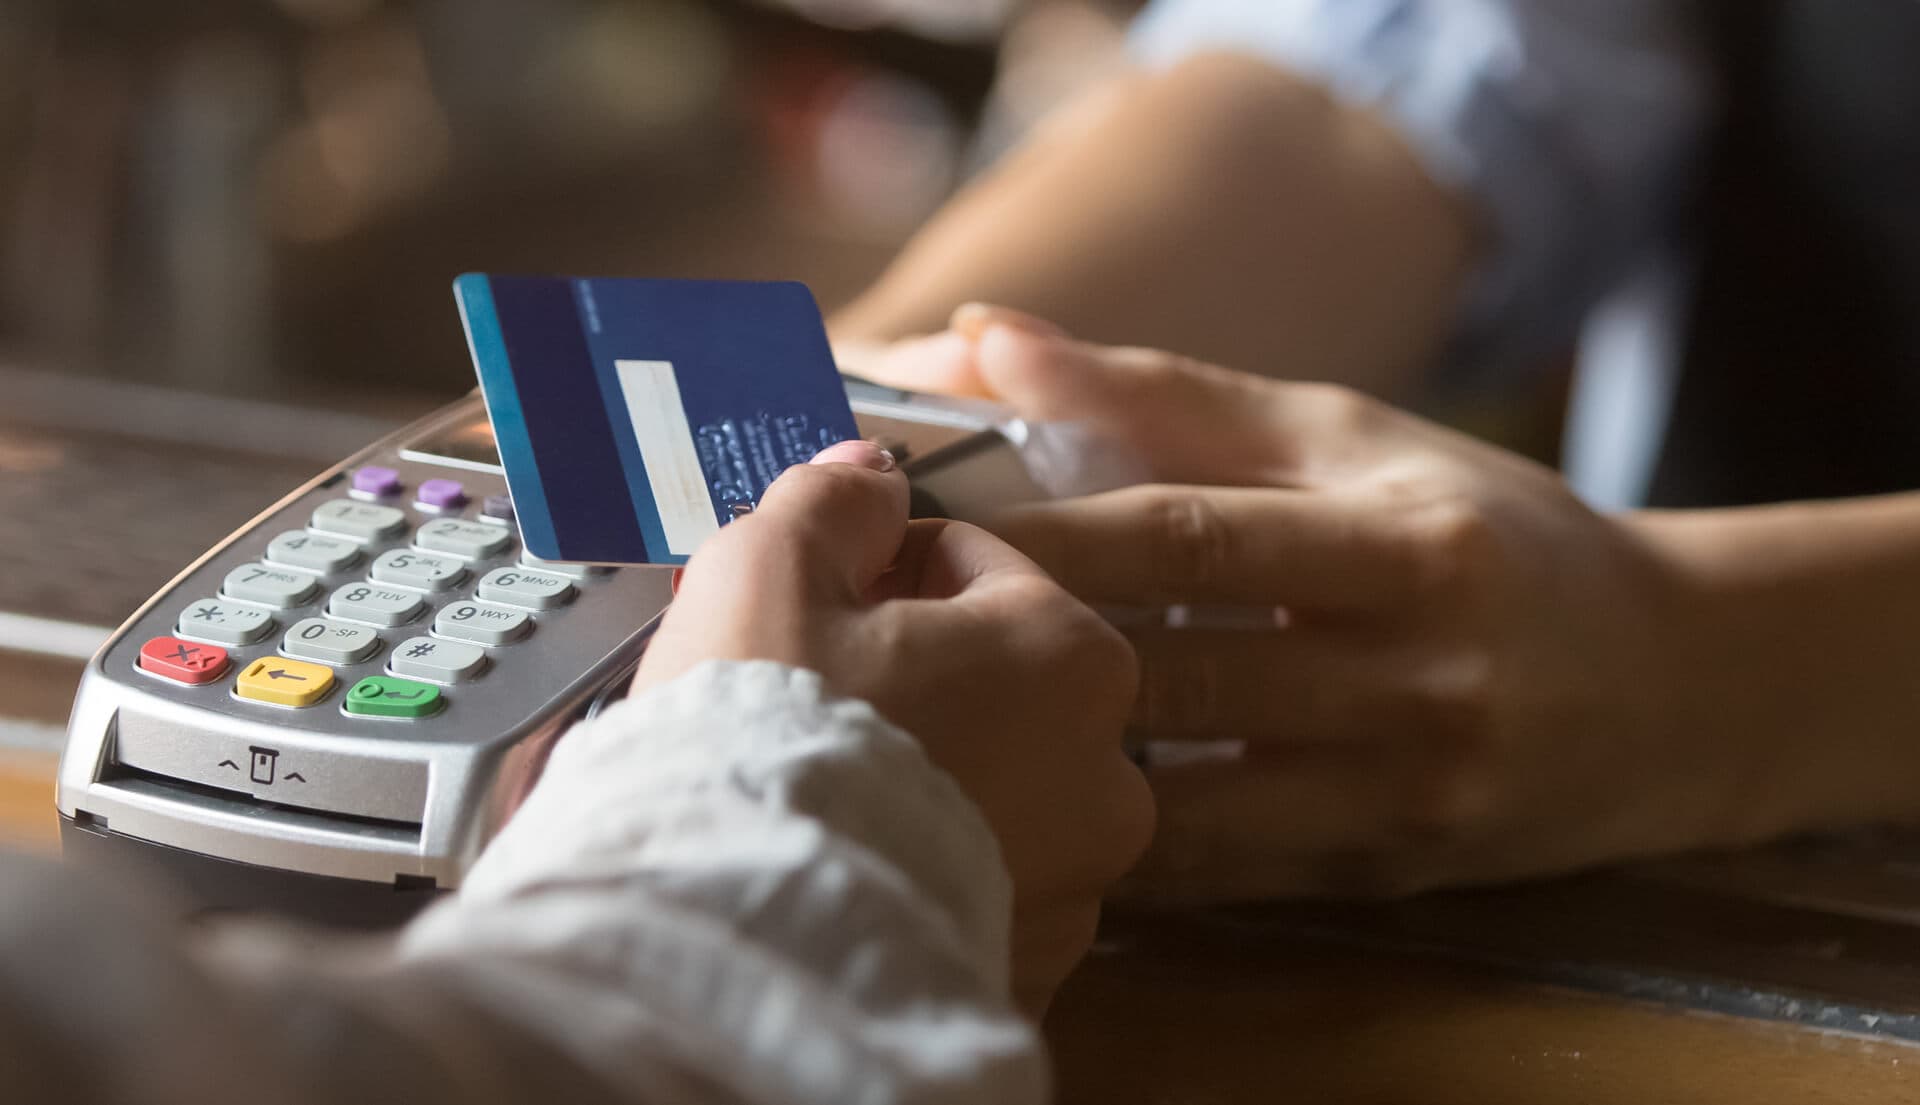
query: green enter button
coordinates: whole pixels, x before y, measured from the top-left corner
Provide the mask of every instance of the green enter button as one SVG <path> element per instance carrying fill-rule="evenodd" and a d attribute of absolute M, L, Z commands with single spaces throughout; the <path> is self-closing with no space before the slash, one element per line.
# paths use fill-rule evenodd
<path fill-rule="evenodd" d="M 346 696 L 345 709 L 349 714 L 399 718 L 419 718 L 435 713 L 442 705 L 441 691 L 432 685 L 386 676 L 370 676 L 359 681 Z"/>

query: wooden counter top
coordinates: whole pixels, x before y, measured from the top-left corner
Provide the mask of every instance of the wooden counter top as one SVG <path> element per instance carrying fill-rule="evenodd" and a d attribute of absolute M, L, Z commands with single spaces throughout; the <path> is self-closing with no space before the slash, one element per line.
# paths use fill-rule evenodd
<path fill-rule="evenodd" d="M 57 823 L 53 805 L 53 779 L 57 764 L 58 742 L 82 667 L 80 661 L 34 656 L 0 650 L 0 848 L 57 849 Z"/>
<path fill-rule="evenodd" d="M 1066 1105 L 1225 1105 L 1278 1101 L 1336 1105 L 1622 1105 L 1910 1102 L 1920 1100 L 1920 1049 L 1908 1043 L 1857 1038 L 1790 1025 L 1695 1012 L 1539 984 L 1481 966 L 1307 939 L 1251 943 L 1203 925 L 1167 920 L 1115 924 L 1114 945 L 1083 967 L 1057 1004 L 1050 1024 Z"/>

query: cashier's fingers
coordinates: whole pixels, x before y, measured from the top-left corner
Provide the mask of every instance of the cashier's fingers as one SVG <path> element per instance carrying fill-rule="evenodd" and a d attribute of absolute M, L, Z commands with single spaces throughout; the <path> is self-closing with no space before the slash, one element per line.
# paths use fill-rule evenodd
<path fill-rule="evenodd" d="M 1011 309 L 971 303 L 956 309 L 948 331 L 890 341 L 836 339 L 832 348 L 841 371 L 882 385 L 923 393 L 986 399 L 995 398 L 980 375 L 974 345 L 990 326 L 1009 325 L 1064 338 L 1067 332 L 1050 322 Z"/>
<path fill-rule="evenodd" d="M 980 302 L 969 302 L 955 309 L 950 318 L 949 330 L 971 341 L 978 341 L 990 329 L 996 326 L 1006 326 L 1022 332 L 1050 338 L 1071 339 L 1072 335 L 1057 323 L 1017 309 Z"/>
<path fill-rule="evenodd" d="M 835 341 L 834 352 L 840 371 L 879 384 L 916 392 L 974 398 L 992 398 L 978 372 L 971 340 L 952 331 L 891 342 Z"/>
<path fill-rule="evenodd" d="M 1313 483 L 1342 471 L 1405 435 L 1406 420 L 1385 406 L 1347 388 L 1326 384 L 1281 382 L 1155 350 L 1109 347 L 1080 342 L 1028 326 L 993 321 L 978 325 L 974 348 L 979 378 L 987 391 L 1029 420 L 1086 422 L 1152 459 L 1157 479 L 1182 482 L 1289 486 Z"/>
<path fill-rule="evenodd" d="M 1244 762 L 1200 763 L 1154 768 L 1147 773 L 1160 817 L 1148 853 L 1129 874 L 1118 896 L 1129 900 L 1181 905 L 1295 897 L 1392 897 L 1416 892 L 1449 875 L 1454 856 L 1472 848 L 1465 834 L 1475 796 L 1452 782 L 1455 777 L 1402 766 L 1376 749 L 1318 747 Z"/>
<path fill-rule="evenodd" d="M 1133 723 L 1150 738 L 1162 740 L 1242 740 L 1255 749 L 1300 745 L 1388 744 L 1419 732 L 1434 749 L 1473 741 L 1480 712 L 1475 653 L 1461 648 L 1458 658 L 1435 648 L 1429 655 L 1363 627 L 1315 625 L 1272 630 L 1143 629 L 1128 634 L 1140 660 L 1141 678 Z"/>
<path fill-rule="evenodd" d="M 1149 485 L 1012 509 L 993 520 L 993 529 L 1041 565 L 1078 596 L 1090 602 L 1130 605 L 1233 604 L 1339 611 L 1393 611 L 1416 599 L 1431 573 L 1405 517 L 1351 495 L 1268 489 Z"/>

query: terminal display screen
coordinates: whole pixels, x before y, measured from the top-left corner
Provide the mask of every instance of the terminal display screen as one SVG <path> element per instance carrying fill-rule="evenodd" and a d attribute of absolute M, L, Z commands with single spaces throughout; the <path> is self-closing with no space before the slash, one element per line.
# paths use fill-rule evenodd
<path fill-rule="evenodd" d="M 401 452 L 404 458 L 427 463 L 436 463 L 458 468 L 496 472 L 503 471 L 491 424 L 485 416 L 465 422 L 452 424 L 441 428 L 432 434 L 412 443 Z"/>

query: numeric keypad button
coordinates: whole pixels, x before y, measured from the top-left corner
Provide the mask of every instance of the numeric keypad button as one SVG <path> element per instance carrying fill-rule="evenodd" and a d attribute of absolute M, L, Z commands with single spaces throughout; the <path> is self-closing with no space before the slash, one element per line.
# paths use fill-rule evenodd
<path fill-rule="evenodd" d="M 297 607 L 307 602 L 320 587 L 313 576 L 302 572 L 258 563 L 248 563 L 232 570 L 223 580 L 222 595 L 231 599 L 282 608 Z"/>
<path fill-rule="evenodd" d="M 515 567 L 502 567 L 487 573 L 478 584 L 477 595 L 482 600 L 541 610 L 557 608 L 570 600 L 574 590 L 572 583 L 560 575 Z"/>
<path fill-rule="evenodd" d="M 521 558 L 522 565 L 540 572 L 559 575 L 578 581 L 610 572 L 611 568 L 603 566 L 556 563 L 542 560 L 524 552 Z"/>
<path fill-rule="evenodd" d="M 328 612 L 332 616 L 389 627 L 405 624 L 419 614 L 426 604 L 417 593 L 371 582 L 349 584 L 334 591 L 329 599 Z"/>
<path fill-rule="evenodd" d="M 265 558 L 272 563 L 326 574 L 344 570 L 356 562 L 360 554 L 359 546 L 354 542 L 341 538 L 301 531 L 294 531 L 279 535 L 270 543 Z"/>
<path fill-rule="evenodd" d="M 493 556 L 508 546 L 512 538 L 502 527 L 452 519 L 443 519 L 421 526 L 415 536 L 415 542 L 421 549 L 447 553 L 470 559 L 479 559 Z"/>
<path fill-rule="evenodd" d="M 288 656 L 330 664 L 347 665 L 363 662 L 379 649 L 380 639 L 376 631 L 368 627 L 330 621 L 323 618 L 310 618 L 293 625 L 283 638 L 280 650 Z"/>
<path fill-rule="evenodd" d="M 434 632 L 439 635 L 486 646 L 498 646 L 514 642 L 525 636 L 533 623 L 529 612 L 469 601 L 452 603 L 441 609 L 434 622 Z"/>
<path fill-rule="evenodd" d="M 273 628 L 274 620 L 268 612 L 222 599 L 208 598 L 192 602 L 181 615 L 176 627 L 177 635 L 212 641 L 225 645 L 248 645 L 263 639 Z"/>
<path fill-rule="evenodd" d="M 361 541 L 373 541 L 400 531 L 406 524 L 406 515 L 399 509 L 347 500 L 334 500 L 322 505 L 315 510 L 310 521 L 311 528 L 328 533 L 344 535 Z"/>
<path fill-rule="evenodd" d="M 426 637 L 414 637 L 395 646 L 388 668 L 393 675 L 442 683 L 453 683 L 467 680 L 478 674 L 485 666 L 485 652 L 475 645 Z"/>
<path fill-rule="evenodd" d="M 454 586 L 466 577 L 468 571 L 462 562 L 452 557 L 403 549 L 394 549 L 380 555 L 371 565 L 370 574 L 375 581 L 434 591 L 444 590 Z"/>

